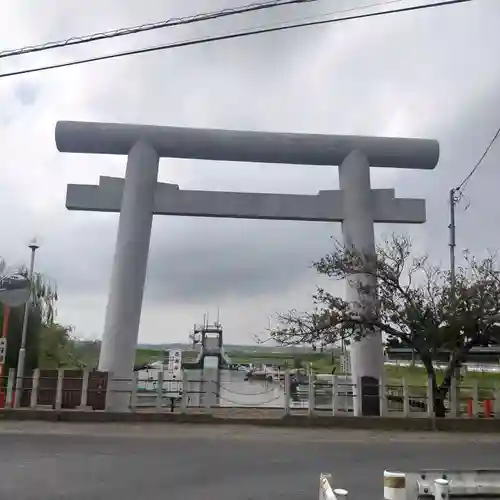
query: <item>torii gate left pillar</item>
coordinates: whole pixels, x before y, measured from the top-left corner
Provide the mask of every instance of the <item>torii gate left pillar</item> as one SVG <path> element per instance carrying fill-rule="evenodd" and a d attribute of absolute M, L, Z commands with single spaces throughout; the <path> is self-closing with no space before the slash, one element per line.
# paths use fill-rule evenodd
<path fill-rule="evenodd" d="M 108 410 L 125 411 L 129 408 L 129 390 L 136 349 L 146 273 L 153 214 L 282 220 L 342 221 L 345 244 L 368 254 L 374 253 L 373 222 L 397 222 L 420 223 L 425 222 L 425 202 L 421 200 L 395 200 L 393 190 L 370 190 L 369 166 L 401 168 L 432 169 L 437 163 L 440 148 L 435 140 L 291 134 L 76 122 L 59 122 L 56 127 L 56 142 L 60 152 L 128 155 L 125 183 L 104 180 L 102 186 L 68 186 L 67 208 L 82 210 L 121 212 L 99 364 L 99 369 L 112 373 L 113 384 L 107 400 Z M 317 196 L 195 191 L 182 191 L 175 186 L 160 190 L 162 184 L 156 184 L 160 157 L 289 164 L 340 166 L 340 192 L 320 192 Z M 374 335 L 351 345 L 352 376 L 355 382 L 366 379 L 376 386 L 382 374 L 383 364 L 381 335 Z M 358 385 L 355 390 L 355 415 L 378 414 L 378 393 L 363 393 Z M 360 303 L 358 283 L 368 277 L 356 276 L 347 283 L 347 299 L 357 307 L 370 307 Z"/>

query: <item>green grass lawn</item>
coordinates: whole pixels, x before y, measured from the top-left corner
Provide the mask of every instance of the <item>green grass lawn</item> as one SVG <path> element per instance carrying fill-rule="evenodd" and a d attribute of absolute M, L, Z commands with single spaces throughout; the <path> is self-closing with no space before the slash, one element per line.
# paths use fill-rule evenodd
<path fill-rule="evenodd" d="M 153 349 L 136 349 L 136 358 L 135 363 L 139 365 L 139 364 L 143 364 L 161 359 L 163 359 L 163 355 L 162 351 Z"/>
<path fill-rule="evenodd" d="M 144 364 L 149 362 L 153 362 L 164 358 L 164 354 L 162 350 L 154 349 L 149 349 L 141 348 L 136 350 L 136 357 L 135 364 Z M 188 362 L 196 360 L 197 352 L 193 351 L 183 351 L 183 360 Z"/>
<path fill-rule="evenodd" d="M 463 377 L 460 383 L 460 389 L 462 397 L 467 397 L 473 395 L 473 387 L 477 382 L 480 398 L 492 398 L 496 389 L 500 389 L 500 373 L 482 372 L 473 372 L 469 371 Z M 394 384 L 396 387 L 401 385 L 403 378 L 406 379 L 411 394 L 421 393 L 425 394 L 427 383 L 427 375 L 424 369 L 419 367 L 386 366 L 385 371 L 388 384 Z M 442 380 L 444 371 L 437 371 L 437 378 L 439 384 Z"/>
<path fill-rule="evenodd" d="M 295 358 L 300 359 L 304 368 L 311 362 L 314 371 L 320 373 L 331 373 L 333 367 L 336 362 L 332 363 L 332 358 L 331 353 L 320 353 L 316 352 L 301 354 L 294 356 L 288 353 L 258 353 L 232 352 L 227 352 L 228 355 L 233 363 L 238 364 L 259 364 L 257 363 L 273 364 L 285 367 L 293 368 Z"/>

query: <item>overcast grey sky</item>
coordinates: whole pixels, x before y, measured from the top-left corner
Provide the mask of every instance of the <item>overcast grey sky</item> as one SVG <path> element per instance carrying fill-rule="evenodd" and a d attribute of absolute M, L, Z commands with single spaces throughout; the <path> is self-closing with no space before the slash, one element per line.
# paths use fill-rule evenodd
<path fill-rule="evenodd" d="M 36 234 L 40 239 L 37 268 L 58 282 L 60 292 L 59 321 L 75 325 L 78 336 L 101 336 L 118 215 L 68 212 L 64 206 L 66 183 L 97 183 L 99 175 L 124 176 L 125 158 L 60 154 L 54 144 L 54 125 L 60 119 L 300 132 L 436 138 L 441 142 L 441 158 L 436 171 L 418 172 L 372 169 L 373 187 L 395 187 L 399 196 L 427 198 L 428 223 L 418 227 L 379 226 L 376 232 L 410 231 L 419 248 L 427 250 L 438 260 L 447 258 L 448 191 L 467 174 L 500 124 L 499 0 L 476 0 L 468 4 L 287 32 L 162 52 L 0 80 L 0 144 L 2 149 L 0 197 L 2 243 L 0 253 L 11 265 L 28 261 L 27 241 Z M 331 247 L 330 236 L 340 232 L 337 224 L 199 219 L 159 217 L 155 218 L 140 338 L 144 343 L 185 340 L 194 322 L 200 322 L 207 309 L 214 318 L 219 306 L 228 342 L 246 342 L 267 327 L 270 314 L 289 308 L 307 309 L 317 278 L 309 265 Z M 139 3 L 133 0 L 43 0 L 0 0 L 0 50 L 248 3 L 244 0 L 151 0 Z M 311 193 L 337 187 L 337 168 L 223 163 L 162 159 L 159 180 L 178 183 L 181 188 L 298 193 Z M 124 38 L 93 45 L 0 60 L 0 72 L 86 56 L 157 44 L 334 12 L 370 4 L 378 0 L 318 0 L 313 3 Z M 475 252 L 500 247 L 498 224 L 500 143 L 471 181 L 466 192 L 471 207 L 460 206 L 457 215 L 458 246 Z M 426 0 L 410 0 L 382 8 L 420 4 Z"/>

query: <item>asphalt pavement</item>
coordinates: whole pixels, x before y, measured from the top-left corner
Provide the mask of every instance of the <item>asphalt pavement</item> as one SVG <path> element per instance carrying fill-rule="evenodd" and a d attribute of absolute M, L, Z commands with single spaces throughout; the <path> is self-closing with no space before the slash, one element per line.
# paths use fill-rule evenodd
<path fill-rule="evenodd" d="M 172 424 L 66 424 L 23 422 L 2 422 L 0 426 L 0 498 L 22 500 L 101 500 L 164 499 L 173 500 L 275 500 L 281 498 L 288 500 L 317 500 L 320 472 L 331 472 L 335 485 L 349 490 L 350 498 L 357 500 L 383 499 L 382 475 L 385 468 L 411 471 L 426 468 L 500 468 L 500 437 L 463 435 L 409 434 L 309 429 L 276 429 L 233 426 L 199 426 Z"/>

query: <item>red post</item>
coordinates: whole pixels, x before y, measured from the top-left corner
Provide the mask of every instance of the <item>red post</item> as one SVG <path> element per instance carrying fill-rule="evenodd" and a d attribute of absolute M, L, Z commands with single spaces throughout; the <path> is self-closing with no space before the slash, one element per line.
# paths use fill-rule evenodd
<path fill-rule="evenodd" d="M 6 339 L 7 337 L 8 325 L 10 313 L 10 308 L 7 304 L 3 304 L 3 313 L 2 334 L 2 338 Z M 5 408 L 5 403 L 4 382 L 3 378 L 4 372 L 4 364 L 3 361 L 0 365 L 0 408 Z"/>
<path fill-rule="evenodd" d="M 471 398 L 470 397 L 467 401 L 467 413 L 469 418 L 472 418 L 473 414 L 473 399 Z"/>
<path fill-rule="evenodd" d="M 492 414 L 491 401 L 490 399 L 485 399 L 483 403 L 484 407 L 484 417 L 487 418 L 491 418 Z"/>
<path fill-rule="evenodd" d="M 3 317 L 2 334 L 2 338 L 7 338 L 8 324 L 10 312 L 10 308 L 7 304 L 3 304 Z"/>

